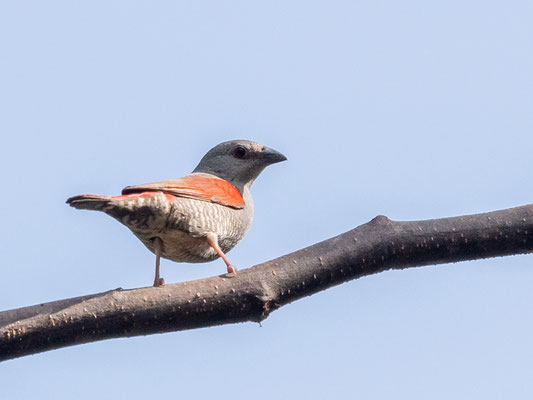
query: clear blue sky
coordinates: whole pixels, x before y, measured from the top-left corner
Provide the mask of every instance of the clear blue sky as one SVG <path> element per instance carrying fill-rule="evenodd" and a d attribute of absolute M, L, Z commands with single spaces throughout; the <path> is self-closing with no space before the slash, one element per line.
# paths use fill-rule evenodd
<path fill-rule="evenodd" d="M 189 172 L 210 147 L 227 139 L 244 138 L 258 141 L 287 154 L 289 161 L 269 168 L 252 187 L 257 211 L 250 233 L 229 255 L 241 269 L 331 237 L 383 214 L 397 220 L 424 219 L 495 210 L 533 202 L 533 4 L 529 1 L 437 1 L 144 2 L 124 1 L 13 1 L 0 4 L 0 111 L 2 196 L 0 310 L 122 287 L 148 286 L 153 278 L 153 255 L 125 228 L 104 214 L 76 211 L 63 204 L 67 197 L 84 192 L 114 194 L 127 185 L 179 177 Z M 145 337 L 105 341 L 53 351 L 0 364 L 0 397 L 15 399 L 95 399 L 120 395 L 132 400 L 150 397 L 239 399 L 304 398 L 427 399 L 529 399 L 533 390 L 533 255 L 383 273 L 336 287 L 278 310 L 261 327 L 251 323 Z M 162 274 L 170 283 L 223 273 L 221 260 L 199 266 L 162 262 Z"/>

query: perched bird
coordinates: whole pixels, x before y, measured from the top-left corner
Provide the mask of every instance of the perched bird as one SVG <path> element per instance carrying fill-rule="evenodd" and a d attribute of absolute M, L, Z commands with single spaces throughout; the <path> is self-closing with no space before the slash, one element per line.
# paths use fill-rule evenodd
<path fill-rule="evenodd" d="M 110 196 L 86 194 L 72 197 L 66 201 L 69 205 L 78 209 L 83 209 L 103 211 L 129 228 L 156 257 L 154 286 L 164 285 L 164 281 L 159 275 L 160 256 L 174 261 L 196 263 L 211 261 L 221 256 L 227 266 L 228 276 L 234 276 L 237 270 L 224 255 L 241 240 L 249 228 L 253 217 L 253 203 L 250 191 L 251 184 L 268 165 L 287 160 L 284 155 L 263 145 L 248 140 L 235 140 L 221 143 L 210 150 L 190 174 L 178 179 L 126 187 L 120 196 Z"/>

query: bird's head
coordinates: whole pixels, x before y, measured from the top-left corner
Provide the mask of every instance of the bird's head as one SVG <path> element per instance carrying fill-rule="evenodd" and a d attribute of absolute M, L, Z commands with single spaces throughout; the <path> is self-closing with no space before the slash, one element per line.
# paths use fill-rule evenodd
<path fill-rule="evenodd" d="M 251 184 L 264 169 L 269 165 L 283 161 L 287 159 L 284 155 L 272 149 L 258 143 L 246 140 L 234 140 L 221 143 L 214 147 L 203 157 L 192 173 L 208 173 L 230 182 L 242 192 L 245 184 Z"/>

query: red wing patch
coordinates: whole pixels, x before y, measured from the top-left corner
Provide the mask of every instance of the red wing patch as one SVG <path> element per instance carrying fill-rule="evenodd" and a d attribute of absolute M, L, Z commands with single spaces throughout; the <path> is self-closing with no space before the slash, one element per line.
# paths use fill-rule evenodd
<path fill-rule="evenodd" d="M 142 196 L 155 191 L 163 192 L 167 194 L 180 197 L 184 197 L 207 201 L 239 209 L 244 207 L 244 200 L 238 189 L 230 183 L 221 179 L 202 176 L 189 175 L 179 179 L 159 182 L 134 186 L 130 186 L 123 189 L 122 194 L 127 196 L 133 194 Z"/>
<path fill-rule="evenodd" d="M 112 197 L 118 199 L 131 198 L 140 198 L 149 197 L 159 192 L 155 191 L 141 191 L 143 192 L 133 193 L 118 196 L 114 196 Z M 172 201 L 175 197 L 176 196 L 166 193 L 164 193 L 164 194 L 168 201 Z"/>
<path fill-rule="evenodd" d="M 115 198 L 138 198 L 149 197 L 155 194 L 157 192 L 151 191 L 143 191 L 145 192 L 133 193 L 125 195 L 117 196 L 112 196 Z"/>

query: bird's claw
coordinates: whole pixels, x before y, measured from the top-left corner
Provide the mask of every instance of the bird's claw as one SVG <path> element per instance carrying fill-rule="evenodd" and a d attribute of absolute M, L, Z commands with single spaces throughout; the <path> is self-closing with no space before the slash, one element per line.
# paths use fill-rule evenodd
<path fill-rule="evenodd" d="M 165 282 L 163 278 L 159 278 L 154 281 L 154 285 L 152 286 L 156 287 L 163 286 L 165 285 Z"/>
<path fill-rule="evenodd" d="M 227 267 L 228 272 L 225 275 L 225 277 L 231 278 L 236 276 L 237 272 L 237 268 L 232 264 L 229 264 Z"/>

